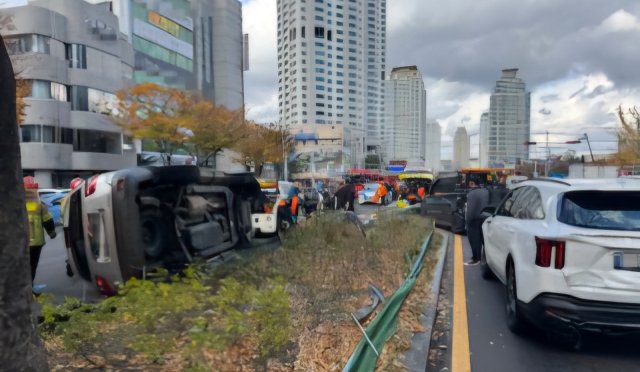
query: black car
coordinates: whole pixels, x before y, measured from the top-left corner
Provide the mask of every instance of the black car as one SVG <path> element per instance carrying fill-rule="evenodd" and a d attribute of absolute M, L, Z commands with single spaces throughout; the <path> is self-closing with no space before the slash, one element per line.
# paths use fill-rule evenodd
<path fill-rule="evenodd" d="M 439 178 L 435 180 L 421 204 L 421 215 L 431 217 L 435 219 L 437 225 L 451 228 L 452 232 L 457 233 L 461 233 L 465 232 L 465 218 L 467 199 L 467 193 L 476 186 L 483 186 L 489 188 L 492 200 L 501 200 L 500 194 L 506 194 L 506 187 L 501 179 L 501 175 L 493 170 L 472 169 L 474 170 L 462 170 L 454 173 L 442 174 Z"/>

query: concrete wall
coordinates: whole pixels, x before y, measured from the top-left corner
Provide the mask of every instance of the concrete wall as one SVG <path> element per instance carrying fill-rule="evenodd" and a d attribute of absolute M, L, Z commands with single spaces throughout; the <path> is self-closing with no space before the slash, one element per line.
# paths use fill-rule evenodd
<path fill-rule="evenodd" d="M 575 179 L 589 179 L 612 178 L 617 178 L 618 174 L 619 166 L 603 166 L 583 164 L 573 164 L 569 166 L 569 171 L 568 178 Z"/>

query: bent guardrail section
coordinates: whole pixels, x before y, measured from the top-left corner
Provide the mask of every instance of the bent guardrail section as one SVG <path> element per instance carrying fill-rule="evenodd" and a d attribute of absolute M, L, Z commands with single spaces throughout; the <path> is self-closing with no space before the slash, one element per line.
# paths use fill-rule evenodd
<path fill-rule="evenodd" d="M 382 310 L 371 322 L 365 330 L 365 333 L 356 347 L 344 368 L 342 372 L 370 372 L 374 371 L 378 358 L 378 353 L 382 351 L 387 340 L 394 334 L 397 323 L 397 316 L 403 303 L 413 287 L 422 269 L 425 255 L 429 244 L 435 229 L 435 225 L 426 239 L 416 260 L 413 265 L 409 274 L 403 283 L 386 301 Z"/>

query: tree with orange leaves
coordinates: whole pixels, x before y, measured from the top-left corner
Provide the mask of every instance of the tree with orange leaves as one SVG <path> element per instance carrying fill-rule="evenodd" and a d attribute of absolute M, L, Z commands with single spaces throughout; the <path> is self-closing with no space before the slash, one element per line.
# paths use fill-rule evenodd
<path fill-rule="evenodd" d="M 230 146 L 246 135 L 244 119 L 241 110 L 233 111 L 217 106 L 203 98 L 193 95 L 181 90 L 163 87 L 152 83 L 143 83 L 118 92 L 117 115 L 114 120 L 120 124 L 123 128 L 137 138 L 154 140 L 158 144 L 165 164 L 170 166 L 172 153 L 181 148 L 198 159 L 198 165 L 205 165 L 216 153 L 220 152 L 222 148 Z"/>
<path fill-rule="evenodd" d="M 16 77 L 16 111 L 18 123 L 19 125 L 23 123 L 26 115 L 26 108 L 30 106 L 25 102 L 23 98 L 28 96 L 31 94 L 32 84 L 32 80 L 27 80 Z"/>
<path fill-rule="evenodd" d="M 255 164 L 257 173 L 261 165 L 268 162 L 277 164 L 282 168 L 285 158 L 292 151 L 292 143 L 289 139 L 289 132 L 283 129 L 275 123 L 265 124 L 260 124 L 252 123 L 248 125 L 247 136 L 243 140 L 238 142 L 234 148 Z"/>

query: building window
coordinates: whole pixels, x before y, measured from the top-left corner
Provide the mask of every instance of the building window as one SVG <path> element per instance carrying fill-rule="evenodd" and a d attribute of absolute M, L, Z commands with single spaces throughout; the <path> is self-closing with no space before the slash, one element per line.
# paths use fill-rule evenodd
<path fill-rule="evenodd" d="M 58 141 L 62 144 L 73 144 L 73 129 L 69 128 L 65 128 L 61 127 L 60 129 L 59 127 L 60 137 L 60 141 Z"/>
<path fill-rule="evenodd" d="M 320 65 L 324 65 L 324 61 L 320 59 L 316 59 L 315 62 L 316 64 Z"/>
<path fill-rule="evenodd" d="M 324 86 L 320 85 L 316 85 L 316 90 L 323 91 L 324 91 Z"/>
<path fill-rule="evenodd" d="M 26 125 L 22 124 L 24 125 L 20 125 L 21 135 L 21 142 L 27 143 L 36 142 L 41 142 L 41 125 Z"/>
<path fill-rule="evenodd" d="M 100 114 L 111 115 L 115 108 L 117 97 L 113 94 L 94 89 L 82 86 L 71 86 L 71 110 L 76 111 L 87 111 Z"/>
<path fill-rule="evenodd" d="M 332 32 L 333 31 L 329 30 L 327 32 L 327 38 L 330 42 L 332 39 Z"/>
<path fill-rule="evenodd" d="M 91 130 L 77 129 L 76 132 L 76 139 L 74 143 L 73 151 L 78 152 L 102 153 L 115 154 L 122 154 L 121 147 L 122 141 L 120 133 Z"/>
<path fill-rule="evenodd" d="M 41 99 L 52 99 L 64 102 L 68 102 L 68 87 L 64 85 L 59 83 L 42 80 L 27 80 L 31 85 L 31 92 L 26 97 Z"/>
<path fill-rule="evenodd" d="M 322 27 L 315 27 L 315 37 L 318 38 L 324 39 L 324 28 Z"/>
<path fill-rule="evenodd" d="M 78 44 L 66 44 L 66 58 L 69 62 L 69 68 L 87 69 L 86 52 L 86 46 Z"/>
<path fill-rule="evenodd" d="M 316 111 L 316 115 L 323 116 L 324 116 L 325 113 L 322 111 Z"/>
<path fill-rule="evenodd" d="M 301 37 L 304 38 L 306 37 L 305 31 L 305 27 L 303 26 L 301 29 Z M 305 46 L 304 44 L 303 46 Z"/>
<path fill-rule="evenodd" d="M 324 77 L 321 77 L 319 76 L 314 79 L 319 82 L 324 82 Z"/>
<path fill-rule="evenodd" d="M 27 35 L 24 35 L 12 37 L 11 35 L 4 38 L 5 45 L 9 55 L 16 55 L 28 53 L 50 54 L 50 38 L 46 36 L 31 34 Z"/>

